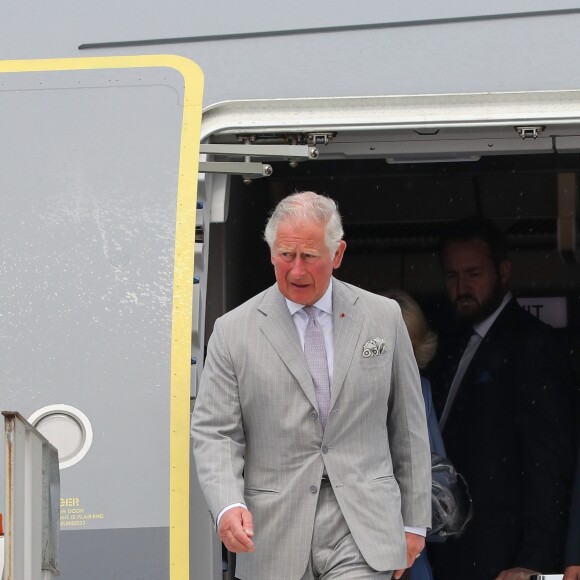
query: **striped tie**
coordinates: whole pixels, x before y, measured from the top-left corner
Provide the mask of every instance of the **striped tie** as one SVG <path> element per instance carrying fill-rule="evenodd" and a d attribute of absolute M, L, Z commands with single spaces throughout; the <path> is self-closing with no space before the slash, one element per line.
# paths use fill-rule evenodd
<path fill-rule="evenodd" d="M 317 317 L 317 308 L 313 306 L 306 306 L 302 309 L 307 313 L 308 321 L 304 339 L 304 353 L 309 366 L 314 385 L 319 411 L 319 417 L 321 424 L 324 429 L 330 408 L 330 386 L 327 357 L 324 341 L 324 335 Z"/>

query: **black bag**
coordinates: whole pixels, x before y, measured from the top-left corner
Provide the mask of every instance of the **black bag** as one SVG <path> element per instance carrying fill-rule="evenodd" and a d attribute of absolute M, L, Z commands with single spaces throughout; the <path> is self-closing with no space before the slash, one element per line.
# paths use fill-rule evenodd
<path fill-rule="evenodd" d="M 432 526 L 427 535 L 431 541 L 444 541 L 448 537 L 457 537 L 462 534 L 467 524 L 472 519 L 472 502 L 465 479 L 458 473 L 448 459 L 432 452 Z"/>

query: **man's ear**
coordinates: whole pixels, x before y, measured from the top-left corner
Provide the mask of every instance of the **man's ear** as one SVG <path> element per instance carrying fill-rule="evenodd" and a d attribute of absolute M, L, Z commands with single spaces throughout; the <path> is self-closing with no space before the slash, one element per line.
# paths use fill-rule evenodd
<path fill-rule="evenodd" d="M 500 263 L 499 268 L 499 274 L 500 280 L 504 289 L 507 288 L 510 275 L 511 271 L 511 263 L 508 258 Z"/>
<path fill-rule="evenodd" d="M 333 268 L 336 269 L 340 266 L 343 258 L 346 247 L 346 242 L 343 240 L 341 240 L 333 258 Z"/>

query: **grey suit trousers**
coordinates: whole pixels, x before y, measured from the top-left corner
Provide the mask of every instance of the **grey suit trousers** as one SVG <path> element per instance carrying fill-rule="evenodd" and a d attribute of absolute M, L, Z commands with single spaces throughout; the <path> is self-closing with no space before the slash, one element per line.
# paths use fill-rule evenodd
<path fill-rule="evenodd" d="M 323 480 L 320 490 L 316 511 L 312 544 L 312 550 L 306 571 L 301 580 L 365 580 L 369 579 L 378 580 L 391 580 L 392 572 L 386 572 L 376 571 L 367 564 L 356 544 L 341 511 L 335 496 L 330 482 Z"/>

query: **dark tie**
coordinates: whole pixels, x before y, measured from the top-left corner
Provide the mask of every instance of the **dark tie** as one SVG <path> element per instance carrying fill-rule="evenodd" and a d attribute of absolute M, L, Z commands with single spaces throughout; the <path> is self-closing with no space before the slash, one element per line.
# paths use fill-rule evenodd
<path fill-rule="evenodd" d="M 457 367 L 454 377 L 450 386 L 448 395 L 443 412 L 440 419 L 439 424 L 441 431 L 443 431 L 453 404 L 455 398 L 462 380 L 469 365 L 482 339 L 480 335 L 474 331 L 471 335 Z"/>
<path fill-rule="evenodd" d="M 302 309 L 307 313 L 308 321 L 304 338 L 304 353 L 309 366 L 315 389 L 319 412 L 319 418 L 322 426 L 324 429 L 330 408 L 330 386 L 327 357 L 324 340 L 324 334 L 317 317 L 318 309 L 313 306 L 306 306 Z"/>

